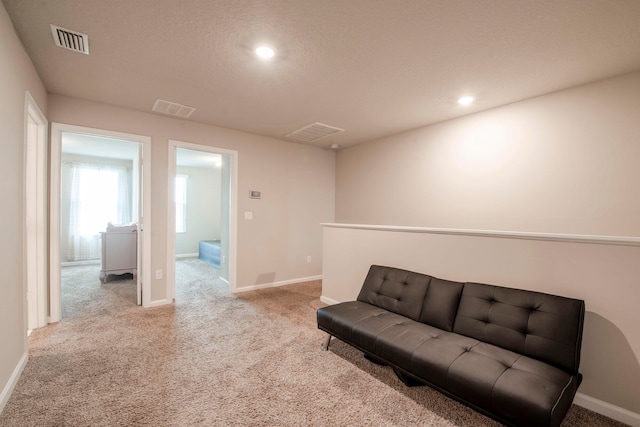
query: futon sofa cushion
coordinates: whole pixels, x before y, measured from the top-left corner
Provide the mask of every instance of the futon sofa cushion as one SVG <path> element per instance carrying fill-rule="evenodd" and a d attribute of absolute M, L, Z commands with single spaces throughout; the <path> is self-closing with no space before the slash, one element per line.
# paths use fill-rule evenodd
<path fill-rule="evenodd" d="M 576 379 L 564 371 L 542 362 L 512 352 L 499 347 L 456 334 L 443 331 L 414 349 L 411 356 L 411 364 L 403 369 L 439 388 L 474 406 L 499 415 L 502 419 L 509 420 L 526 419 L 518 424 L 536 426 L 553 424 L 550 419 L 559 415 L 560 421 L 571 403 L 577 387 Z"/>
<path fill-rule="evenodd" d="M 356 300 L 383 308 L 394 313 L 449 331 L 453 330 L 453 325 L 463 286 L 462 283 L 448 281 L 421 274 L 394 268 L 374 265 L 370 269 L 359 294 Z"/>
<path fill-rule="evenodd" d="M 584 301 L 535 292 L 475 283 L 467 283 L 464 287 L 454 327 L 454 332 L 505 348 L 552 364 L 574 374 L 578 374 L 584 305 Z"/>
<path fill-rule="evenodd" d="M 368 273 L 363 286 L 357 298 L 358 301 L 364 302 L 404 316 L 414 320 L 419 319 L 431 277 L 403 270 L 383 267 L 369 269 Z"/>
<path fill-rule="evenodd" d="M 452 331 L 463 287 L 462 283 L 450 281 L 432 277 L 430 283 L 419 320 L 420 322 L 448 331 Z"/>

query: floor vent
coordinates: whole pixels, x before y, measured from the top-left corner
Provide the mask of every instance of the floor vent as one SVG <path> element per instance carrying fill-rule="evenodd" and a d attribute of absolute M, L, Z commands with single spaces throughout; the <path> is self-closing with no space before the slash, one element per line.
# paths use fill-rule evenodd
<path fill-rule="evenodd" d="M 50 24 L 51 29 L 55 44 L 60 47 L 77 52 L 89 55 L 89 48 L 88 35 L 76 32 Z"/>
<path fill-rule="evenodd" d="M 182 118 L 188 118 L 195 112 L 195 108 L 172 102 L 164 100 L 157 99 L 154 104 L 152 111 L 164 114 L 175 116 Z"/>
<path fill-rule="evenodd" d="M 343 129 L 316 122 L 299 129 L 286 135 L 286 137 L 300 141 L 307 142 L 314 142 L 319 140 L 344 131 Z"/>

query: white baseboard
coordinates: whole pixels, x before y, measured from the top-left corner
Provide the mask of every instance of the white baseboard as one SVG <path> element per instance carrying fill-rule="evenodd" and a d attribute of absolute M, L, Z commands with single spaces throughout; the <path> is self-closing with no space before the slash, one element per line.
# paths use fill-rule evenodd
<path fill-rule="evenodd" d="M 330 305 L 334 305 L 339 303 L 339 301 L 337 301 L 323 295 L 323 296 L 320 297 L 320 301 L 326 304 Z"/>
<path fill-rule="evenodd" d="M 0 394 L 0 413 L 2 412 L 12 393 L 27 363 L 28 359 L 28 353 L 24 352 L 7 383 Z"/>
<path fill-rule="evenodd" d="M 319 280 L 322 280 L 322 274 L 317 276 L 313 276 L 282 281 L 263 284 L 238 287 L 235 289 L 234 293 L 239 293 L 262 289 L 282 286 L 292 284 L 301 283 Z"/>
<path fill-rule="evenodd" d="M 160 306 L 172 304 L 174 302 L 171 300 L 166 299 L 162 299 L 160 300 L 156 300 L 150 301 L 148 305 L 142 307 L 146 308 L 158 307 Z"/>
<path fill-rule="evenodd" d="M 99 266 L 101 265 L 101 261 L 102 260 L 99 259 L 95 260 L 91 260 L 69 261 L 64 261 L 60 263 L 60 267 L 78 266 L 91 265 L 95 265 Z"/>
<path fill-rule="evenodd" d="M 633 427 L 640 427 L 640 414 L 630 411 L 578 392 L 575 396 L 573 403 L 584 408 L 588 409 L 605 416 Z"/>
<path fill-rule="evenodd" d="M 187 254 L 176 254 L 175 257 L 176 259 L 187 258 L 198 258 L 200 254 L 196 253 L 189 253 Z"/>

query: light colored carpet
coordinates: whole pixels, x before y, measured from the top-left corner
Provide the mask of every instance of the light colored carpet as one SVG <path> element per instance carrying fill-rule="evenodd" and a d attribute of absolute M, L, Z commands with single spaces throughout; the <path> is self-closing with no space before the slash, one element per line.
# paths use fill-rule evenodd
<path fill-rule="evenodd" d="M 0 418 L 0 426 L 332 426 L 497 426 L 495 422 L 426 387 L 406 388 L 389 369 L 367 362 L 358 351 L 334 338 L 328 353 L 319 348 L 325 335 L 316 328 L 315 311 L 320 305 L 321 282 L 313 282 L 232 295 L 218 278 L 217 270 L 196 259 L 178 261 L 176 304 L 143 310 L 135 305 L 135 284 L 130 280 L 113 280 L 100 285 L 95 267 L 70 269 L 75 281 L 63 287 L 64 318 L 61 322 L 34 331 L 31 337 L 29 362 Z M 606 418 L 574 405 L 562 426 L 621 426 Z"/>

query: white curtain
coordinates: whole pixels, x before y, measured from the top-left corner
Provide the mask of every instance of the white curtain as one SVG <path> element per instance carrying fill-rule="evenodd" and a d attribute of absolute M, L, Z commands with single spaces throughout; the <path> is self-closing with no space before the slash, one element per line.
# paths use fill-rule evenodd
<path fill-rule="evenodd" d="M 105 231 L 108 223 L 123 224 L 131 222 L 131 201 L 130 197 L 128 171 L 125 166 L 76 163 L 71 163 L 72 181 L 70 208 L 69 239 L 68 260 L 80 260 L 99 259 L 101 255 L 100 232 Z"/>

